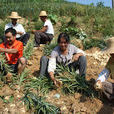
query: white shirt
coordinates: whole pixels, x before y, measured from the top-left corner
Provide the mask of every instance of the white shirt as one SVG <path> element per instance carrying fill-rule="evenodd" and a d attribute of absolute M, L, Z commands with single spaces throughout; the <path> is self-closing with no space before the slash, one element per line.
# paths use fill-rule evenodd
<path fill-rule="evenodd" d="M 14 29 L 18 32 L 23 32 L 24 35 L 26 33 L 24 27 L 20 24 L 17 23 L 15 26 L 11 23 L 9 23 L 5 25 L 5 30 L 12 27 Z M 18 38 L 22 35 L 18 34 L 17 33 L 16 38 Z"/>
<path fill-rule="evenodd" d="M 46 33 L 51 34 L 55 35 L 54 34 L 54 31 L 53 26 L 50 20 L 47 19 L 44 24 L 44 26 L 47 26 L 48 28 L 46 32 Z"/>
<path fill-rule="evenodd" d="M 105 67 L 99 75 L 97 79 L 97 81 L 100 80 L 101 82 L 105 82 L 108 78 L 110 74 L 110 71 L 106 68 Z"/>
<path fill-rule="evenodd" d="M 49 59 L 48 68 L 48 72 L 54 72 L 56 68 L 56 63 L 59 63 L 66 66 L 67 65 L 71 63 L 72 63 L 72 59 L 74 54 L 79 53 L 83 53 L 84 56 L 86 56 L 86 55 L 83 50 L 82 50 L 71 44 L 69 44 L 68 47 L 68 54 L 64 56 L 64 55 L 61 54 L 60 47 L 58 46 L 55 47 L 51 54 L 51 58 Z"/>

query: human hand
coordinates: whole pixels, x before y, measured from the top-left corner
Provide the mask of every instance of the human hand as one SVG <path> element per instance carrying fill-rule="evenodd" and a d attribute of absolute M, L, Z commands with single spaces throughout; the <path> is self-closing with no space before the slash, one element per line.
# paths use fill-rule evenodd
<path fill-rule="evenodd" d="M 0 52 L 2 52 L 2 48 L 0 48 Z"/>
<path fill-rule="evenodd" d="M 102 83 L 99 79 L 95 84 L 94 86 L 96 90 L 98 90 L 102 89 Z"/>
<path fill-rule="evenodd" d="M 79 59 L 80 55 L 81 54 L 76 54 L 74 55 L 73 56 L 73 61 L 77 61 Z"/>
<path fill-rule="evenodd" d="M 36 31 L 37 30 L 34 30 L 30 31 L 34 34 Z"/>
<path fill-rule="evenodd" d="M 55 86 L 58 88 L 62 86 L 62 82 L 59 80 L 55 79 L 54 82 Z"/>
<path fill-rule="evenodd" d="M 23 35 L 23 32 L 16 31 L 18 32 L 15 33 L 22 35 Z"/>

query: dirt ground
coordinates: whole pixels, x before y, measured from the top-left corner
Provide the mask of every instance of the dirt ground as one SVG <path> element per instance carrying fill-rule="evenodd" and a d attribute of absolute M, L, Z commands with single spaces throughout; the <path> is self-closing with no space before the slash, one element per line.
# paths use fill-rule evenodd
<path fill-rule="evenodd" d="M 47 94 L 46 99 L 47 101 L 61 108 L 61 113 L 68 114 L 78 114 L 76 113 L 83 114 L 113 114 L 114 110 L 114 106 L 112 102 L 111 104 L 107 99 L 103 100 L 101 100 L 97 98 L 93 98 L 91 99 L 84 96 L 78 93 L 76 93 L 73 95 L 65 95 L 61 93 L 59 89 L 51 91 Z M 4 103 L 0 98 L 0 114 L 30 114 L 33 113 L 26 110 L 26 106 L 20 100 L 20 99 L 23 95 L 19 87 L 15 85 L 15 89 L 12 89 L 9 87 L 10 86 L 5 84 L 0 91 L 0 95 L 5 97 L 6 100 L 10 98 L 9 97 L 13 95 L 14 97 L 14 101 L 10 103 Z M 87 80 L 89 80 L 93 78 L 96 79 L 98 75 L 105 65 L 108 60 L 109 56 L 107 55 L 102 54 L 98 48 L 93 48 L 91 49 L 86 51 L 87 57 Z M 43 54 L 43 46 L 42 46 L 38 49 L 34 49 L 34 50 L 33 54 L 28 62 L 27 69 L 30 69 L 30 76 L 33 77 L 33 76 L 37 77 L 39 72 L 40 63 L 40 59 Z M 56 96 L 59 95 L 59 97 Z"/>

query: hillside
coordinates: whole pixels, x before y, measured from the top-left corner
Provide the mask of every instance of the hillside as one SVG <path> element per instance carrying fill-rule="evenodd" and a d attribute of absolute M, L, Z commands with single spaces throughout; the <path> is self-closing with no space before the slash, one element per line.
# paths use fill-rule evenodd
<path fill-rule="evenodd" d="M 94 90 L 94 82 L 100 72 L 106 64 L 110 55 L 102 54 L 101 49 L 104 49 L 106 46 L 106 39 L 114 35 L 114 10 L 109 8 L 102 5 L 98 5 L 97 7 L 80 5 L 76 3 L 69 3 L 62 0 L 11 0 L 0 0 L 0 33 L 1 39 L 4 34 L 4 25 L 10 21 L 10 20 L 6 17 L 10 15 L 11 11 L 17 11 L 23 18 L 19 20 L 19 23 L 23 24 L 27 32 L 31 33 L 31 30 L 36 29 L 41 29 L 42 23 L 38 17 L 40 11 L 45 10 L 48 12 L 49 16 L 48 16 L 53 23 L 55 32 L 54 39 L 50 45 L 43 45 L 37 50 L 33 48 L 33 44 L 34 36 L 31 34 L 30 40 L 28 44 L 24 49 L 24 55 L 28 60 L 27 67 L 23 73 L 20 77 L 13 75 L 11 83 L 7 84 L 5 78 L 1 76 L 0 84 L 0 113 L 7 114 L 11 113 L 12 114 L 31 114 L 35 113 L 40 114 L 56 114 L 60 113 L 67 114 L 78 114 L 76 113 L 85 114 L 93 114 L 91 113 L 100 114 L 108 114 L 106 113 L 112 114 L 114 111 L 114 105 L 101 95 L 101 93 Z M 63 82 L 63 86 L 57 89 L 49 79 L 40 77 L 39 78 L 40 59 L 42 55 L 49 55 L 51 51 L 55 46 L 58 35 L 61 32 L 66 32 L 70 35 L 71 43 L 82 49 L 86 52 L 87 56 L 87 72 L 86 81 L 78 77 L 74 72 L 70 73 L 66 71 L 68 70 L 60 66 L 58 74 L 55 76 Z"/>

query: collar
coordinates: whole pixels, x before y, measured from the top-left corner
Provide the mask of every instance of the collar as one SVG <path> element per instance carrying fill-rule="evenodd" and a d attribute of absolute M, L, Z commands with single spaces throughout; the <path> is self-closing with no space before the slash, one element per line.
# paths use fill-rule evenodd
<path fill-rule="evenodd" d="M 12 24 L 10 25 L 14 27 L 19 25 L 18 24 L 17 22 L 15 26 L 11 23 L 13 22 L 9 23 Z"/>

